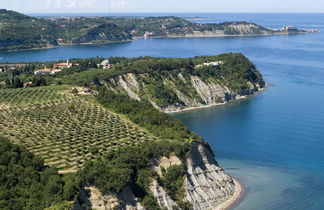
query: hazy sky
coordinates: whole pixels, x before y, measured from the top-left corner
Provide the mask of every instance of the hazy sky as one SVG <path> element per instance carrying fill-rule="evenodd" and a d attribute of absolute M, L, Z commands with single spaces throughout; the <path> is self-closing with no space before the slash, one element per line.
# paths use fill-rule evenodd
<path fill-rule="evenodd" d="M 26 13 L 43 13 L 90 12 L 108 12 L 110 7 L 111 12 L 324 12 L 324 0 L 0 0 L 0 7 Z"/>

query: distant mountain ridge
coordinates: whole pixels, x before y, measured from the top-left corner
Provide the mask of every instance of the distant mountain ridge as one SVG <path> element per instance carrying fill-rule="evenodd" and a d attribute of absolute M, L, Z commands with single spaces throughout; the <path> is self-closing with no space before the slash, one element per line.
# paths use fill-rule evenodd
<path fill-rule="evenodd" d="M 137 38 L 150 37 L 206 37 L 229 36 L 249 36 L 264 35 L 289 34 L 289 31 L 269 29 L 253 23 L 245 22 L 227 22 L 215 24 L 213 23 L 202 24 L 191 22 L 182 18 L 174 17 L 133 17 L 127 18 L 105 17 L 76 17 L 40 18 L 32 17 L 13 11 L 2 9 L 0 11 L 0 51 L 17 50 L 54 47 L 63 45 L 90 44 L 106 42 L 113 42 L 130 41 Z M 298 33 L 311 32 L 296 29 L 293 33 Z"/>

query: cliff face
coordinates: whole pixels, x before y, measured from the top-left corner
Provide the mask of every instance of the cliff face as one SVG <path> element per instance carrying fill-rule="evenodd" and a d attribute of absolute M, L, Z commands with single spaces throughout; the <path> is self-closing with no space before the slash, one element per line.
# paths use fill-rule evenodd
<path fill-rule="evenodd" d="M 127 94 L 130 97 L 137 100 L 147 100 L 151 102 L 154 107 L 166 113 L 183 110 L 189 108 L 213 105 L 235 99 L 241 96 L 251 95 L 259 90 L 263 87 L 263 84 L 259 82 L 255 83 L 249 81 L 245 81 L 248 88 L 242 91 L 235 91 L 226 86 L 223 82 L 212 77 L 204 78 L 190 74 L 185 77 L 180 73 L 175 76 L 170 74 L 162 76 L 159 81 L 151 81 L 150 84 L 145 83 L 149 77 L 151 79 L 147 74 L 136 74 L 128 73 L 130 74 L 121 75 L 104 82 L 110 89 L 117 93 Z M 162 101 L 156 93 L 163 89 L 170 98 L 170 101 Z"/>
<path fill-rule="evenodd" d="M 223 169 L 219 167 L 213 155 L 209 149 L 205 146 L 200 143 L 194 143 L 192 151 L 186 162 L 187 171 L 187 175 L 185 183 L 186 192 L 187 196 L 186 199 L 192 204 L 194 209 L 200 210 L 209 209 L 215 209 L 234 195 L 238 187 L 230 176 L 225 173 Z"/>
<path fill-rule="evenodd" d="M 204 29 L 196 30 L 191 31 L 193 32 L 189 32 L 182 34 L 172 34 L 174 33 L 167 34 L 167 37 L 180 37 L 178 36 L 187 37 L 208 37 L 229 36 L 243 36 L 264 35 L 273 35 L 277 33 L 277 32 L 258 25 L 253 23 L 245 22 L 231 22 L 233 23 L 228 23 L 220 24 L 220 27 L 215 27 L 214 29 L 202 30 Z"/>
<path fill-rule="evenodd" d="M 136 100 L 148 100 L 155 108 L 164 112 L 168 112 L 221 103 L 254 93 L 265 85 L 261 75 L 253 64 L 245 56 L 238 54 L 228 54 L 226 55 L 197 57 L 192 59 L 166 59 L 146 58 L 145 62 L 138 60 L 131 62 L 125 62 L 121 65 L 116 64 L 112 69 L 99 71 L 111 73 L 106 77 L 102 76 L 95 80 L 110 89 L 110 100 L 114 101 L 113 95 L 125 95 Z M 197 137 L 189 137 L 184 152 L 176 148 L 168 149 L 169 153 L 160 153 L 149 160 L 146 166 L 150 173 L 144 175 L 148 178 L 142 187 L 146 193 L 144 197 L 140 194 L 135 194 L 139 191 L 134 184 L 127 184 L 133 188 L 127 191 L 128 196 L 116 195 L 118 202 L 124 205 L 129 200 L 134 201 L 131 207 L 140 208 L 138 202 L 142 201 L 143 206 L 150 209 L 154 202 L 154 209 L 158 205 L 164 209 L 185 209 L 191 206 L 194 210 L 213 209 L 222 209 L 232 203 L 239 196 L 241 188 L 237 181 L 226 174 L 218 164 L 208 144 Z M 106 199 L 106 208 L 109 209 L 113 200 Z M 128 206 L 119 205 L 122 210 Z M 121 100 L 116 106 L 123 105 Z M 134 195 L 141 196 L 138 200 Z M 117 93 L 112 95 L 111 91 Z M 154 147 L 154 152 L 158 150 Z M 166 145 L 171 144 L 167 141 Z"/>
<path fill-rule="evenodd" d="M 112 210 L 116 209 L 135 210 L 144 210 L 144 209 L 141 204 L 137 201 L 130 187 L 126 187 L 120 194 L 112 193 L 111 193 L 104 195 L 96 188 L 92 186 L 86 186 L 82 191 L 80 194 L 79 199 L 79 203 L 76 204 L 73 208 L 73 210 L 93 209 L 100 210 Z"/>
<path fill-rule="evenodd" d="M 183 162 L 175 156 L 164 157 L 157 161 L 155 161 L 153 168 L 161 177 L 161 168 L 166 169 L 171 166 L 183 164 L 185 169 L 184 186 L 183 185 L 185 196 L 183 201 L 189 202 L 194 210 L 218 209 L 234 197 L 240 189 L 240 187 L 237 182 L 225 173 L 223 169 L 219 167 L 212 153 L 209 148 L 199 142 L 193 144 L 191 153 L 184 162 Z M 81 201 L 89 207 L 95 209 L 101 210 L 124 209 L 145 209 L 138 201 L 129 187 L 127 187 L 119 194 L 114 194 L 102 195 L 95 187 L 86 187 L 81 196 Z M 159 185 L 158 181 L 153 179 L 149 187 L 152 194 L 161 208 L 171 210 L 179 207 L 176 201 L 172 200 L 163 187 Z M 82 209 L 80 205 L 76 205 L 74 209 Z"/>

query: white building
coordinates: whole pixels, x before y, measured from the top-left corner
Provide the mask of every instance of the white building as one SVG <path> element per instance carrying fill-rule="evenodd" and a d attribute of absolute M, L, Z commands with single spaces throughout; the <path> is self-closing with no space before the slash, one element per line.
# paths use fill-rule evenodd
<path fill-rule="evenodd" d="M 97 64 L 98 68 L 108 69 L 112 67 L 112 66 L 109 61 L 110 60 L 105 59 L 107 60 L 103 60 L 100 64 Z"/>

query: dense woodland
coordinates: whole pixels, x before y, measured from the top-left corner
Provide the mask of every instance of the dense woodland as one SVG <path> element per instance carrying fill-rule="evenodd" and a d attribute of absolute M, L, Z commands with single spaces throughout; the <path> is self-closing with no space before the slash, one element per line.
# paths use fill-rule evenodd
<path fill-rule="evenodd" d="M 6 209 L 11 210 L 24 209 L 28 210 L 35 209 L 43 209 L 58 204 L 63 208 L 71 205 L 67 201 L 74 201 L 77 197 L 80 187 L 80 180 L 73 174 L 67 175 L 65 176 L 59 175 L 56 169 L 45 166 L 43 160 L 38 157 L 36 157 L 25 149 L 11 143 L 0 136 L 0 209 Z"/>

